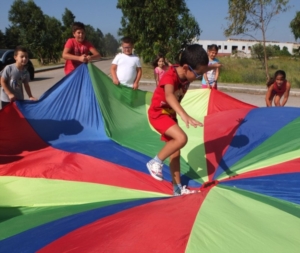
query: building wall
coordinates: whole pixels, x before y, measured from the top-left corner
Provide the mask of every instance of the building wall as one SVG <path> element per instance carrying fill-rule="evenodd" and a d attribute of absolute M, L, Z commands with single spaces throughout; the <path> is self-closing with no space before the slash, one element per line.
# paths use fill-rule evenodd
<path fill-rule="evenodd" d="M 196 43 L 202 45 L 205 50 L 207 50 L 208 46 L 212 44 L 214 44 L 218 45 L 219 49 L 218 53 L 221 54 L 232 54 L 232 52 L 237 50 L 240 51 L 244 52 L 246 54 L 251 54 L 251 47 L 262 41 L 246 40 L 240 40 L 230 39 L 226 41 L 206 40 L 199 40 L 194 43 Z M 293 53 L 293 49 L 295 48 L 299 48 L 300 44 L 296 43 L 287 42 L 283 43 L 284 42 L 270 41 L 266 41 L 266 45 L 275 45 L 279 46 L 282 51 L 283 47 L 287 47 L 287 49 L 292 55 Z"/>

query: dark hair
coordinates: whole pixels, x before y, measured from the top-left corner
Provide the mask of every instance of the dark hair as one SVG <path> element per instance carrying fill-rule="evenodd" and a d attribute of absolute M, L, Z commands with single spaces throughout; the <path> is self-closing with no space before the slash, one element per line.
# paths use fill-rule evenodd
<path fill-rule="evenodd" d="M 286 79 L 286 75 L 285 71 L 281 70 L 277 70 L 274 75 L 274 76 L 269 79 L 266 85 L 268 86 L 266 87 L 268 87 L 274 83 L 276 79 L 277 76 L 279 75 L 283 76 L 284 79 Z"/>
<path fill-rule="evenodd" d="M 197 44 L 193 44 L 188 46 L 183 50 L 179 62 L 180 66 L 182 66 L 185 64 L 189 65 L 191 68 L 195 69 L 199 66 L 197 65 L 205 65 L 207 66 L 209 62 L 209 60 L 206 52 L 201 45 Z"/>
<path fill-rule="evenodd" d="M 84 30 L 85 32 L 85 25 L 83 23 L 79 22 L 74 22 L 72 26 L 72 33 L 76 32 L 78 30 Z"/>
<path fill-rule="evenodd" d="M 132 39 L 129 37 L 126 36 L 122 38 L 121 41 L 122 43 L 126 43 L 134 45 L 132 44 L 134 44 Z"/>
<path fill-rule="evenodd" d="M 17 46 L 14 51 L 14 56 L 18 55 L 19 50 L 20 51 L 28 54 L 28 52 L 26 48 L 22 46 Z"/>
<path fill-rule="evenodd" d="M 208 50 L 211 51 L 213 50 L 218 52 L 219 49 L 217 45 L 216 44 L 212 44 L 208 46 Z"/>
<path fill-rule="evenodd" d="M 165 62 L 165 56 L 164 55 L 159 53 L 153 62 L 152 61 L 152 65 L 155 69 L 158 65 L 158 63 L 159 59 L 163 58 Z"/>

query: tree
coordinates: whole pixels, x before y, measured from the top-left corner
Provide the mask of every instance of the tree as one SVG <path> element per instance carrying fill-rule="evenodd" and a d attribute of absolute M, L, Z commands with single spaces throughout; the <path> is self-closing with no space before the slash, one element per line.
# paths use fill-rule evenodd
<path fill-rule="evenodd" d="M 300 12 L 299 10 L 296 14 L 295 18 L 291 21 L 290 26 L 291 30 L 294 35 L 295 40 L 299 39 L 300 37 Z"/>
<path fill-rule="evenodd" d="M 20 29 L 18 27 L 14 26 L 10 26 L 9 28 L 6 28 L 5 33 L 5 47 L 8 48 L 13 49 L 17 46 L 21 44 L 22 44 L 20 40 Z"/>
<path fill-rule="evenodd" d="M 291 55 L 286 46 L 283 47 L 281 51 L 280 46 L 276 45 L 273 45 L 272 48 L 273 52 L 273 56 L 289 56 Z"/>
<path fill-rule="evenodd" d="M 290 52 L 289 52 L 287 47 L 285 45 L 280 52 L 280 55 L 285 56 L 290 56 L 291 55 Z"/>
<path fill-rule="evenodd" d="M 5 37 L 4 33 L 0 30 L 0 48 L 5 48 L 6 47 L 5 44 Z"/>
<path fill-rule="evenodd" d="M 19 36 L 20 38 L 20 42 L 30 50 L 38 59 L 42 60 L 44 58 L 42 57 L 43 47 L 48 47 L 45 28 L 45 18 L 40 8 L 35 4 L 33 0 L 29 0 L 25 2 L 21 0 L 16 0 L 12 5 L 9 14 L 9 19 L 14 26 L 18 28 L 20 32 Z"/>
<path fill-rule="evenodd" d="M 118 52 L 119 44 L 119 43 L 114 36 L 109 33 L 104 36 L 104 42 L 105 52 L 107 56 L 113 56 Z"/>
<path fill-rule="evenodd" d="M 100 29 L 98 27 L 96 30 L 96 33 L 100 39 L 99 43 L 100 43 L 98 48 L 100 54 L 103 56 L 106 54 L 105 43 L 104 39 L 104 35 Z"/>
<path fill-rule="evenodd" d="M 55 18 L 44 15 L 41 9 L 35 4 L 33 0 L 29 0 L 25 2 L 21 0 L 16 0 L 12 5 L 9 14 L 9 19 L 12 23 L 11 32 L 13 32 L 12 35 L 18 34 L 18 44 L 22 44 L 23 46 L 27 47 L 34 57 L 36 57 L 41 64 L 47 64 L 51 62 L 56 62 L 60 60 L 63 44 L 62 38 L 61 34 L 62 28 L 61 22 Z"/>
<path fill-rule="evenodd" d="M 104 52 L 104 49 L 103 34 L 101 30 L 97 28 L 96 31 L 93 26 L 87 25 L 85 25 L 86 39 L 93 44 L 93 45 L 98 51 L 102 56 Z"/>
<path fill-rule="evenodd" d="M 264 54 L 264 66 L 267 79 L 269 79 L 268 60 L 266 48 L 266 32 L 270 23 L 275 16 L 282 12 L 284 12 L 289 8 L 287 5 L 290 0 L 229 0 L 229 6 L 228 17 L 226 18 L 229 22 L 228 27 L 223 34 L 228 37 L 232 35 L 241 35 L 241 34 L 255 38 L 251 33 L 257 30 L 260 30 L 262 35 L 262 42 Z"/>
<path fill-rule="evenodd" d="M 63 40 L 61 30 L 62 32 L 62 25 L 60 21 L 53 17 L 48 17 L 50 16 L 45 15 L 45 21 L 47 34 L 46 32 L 46 39 L 49 46 L 43 48 L 43 54 L 44 64 L 52 62 L 56 63 L 57 62 L 61 59 L 63 44 L 64 46 L 64 42 Z"/>
<path fill-rule="evenodd" d="M 251 54 L 253 58 L 257 58 L 262 64 L 263 69 L 265 66 L 265 53 L 266 51 L 266 55 L 267 59 L 268 59 L 275 54 L 273 53 L 278 49 L 274 47 L 270 45 L 269 45 L 264 48 L 265 47 L 261 44 L 263 43 L 259 43 L 254 45 L 251 47 Z M 279 49 L 280 51 L 280 48 Z"/>
<path fill-rule="evenodd" d="M 195 19 L 190 13 L 184 0 L 175 0 L 171 1 L 167 0 L 118 0 L 117 8 L 122 9 L 123 15 L 121 22 L 122 28 L 119 29 L 119 36 L 130 36 L 135 42 L 135 52 L 137 53 L 143 58 L 144 62 L 149 62 L 159 53 L 164 54 L 170 60 L 174 62 L 176 57 L 183 48 L 188 44 L 189 44 L 200 35 L 200 29 L 198 24 Z"/>
<path fill-rule="evenodd" d="M 69 9 L 65 8 L 65 11 L 62 16 L 63 27 L 62 28 L 63 33 L 62 36 L 64 42 L 66 42 L 68 38 L 71 38 L 72 36 L 72 25 L 75 21 L 75 16 Z"/>

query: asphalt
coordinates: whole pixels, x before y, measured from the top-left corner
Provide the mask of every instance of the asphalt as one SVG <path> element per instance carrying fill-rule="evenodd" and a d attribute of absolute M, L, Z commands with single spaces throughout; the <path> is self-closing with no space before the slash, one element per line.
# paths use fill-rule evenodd
<path fill-rule="evenodd" d="M 267 89 L 266 86 L 257 85 L 241 84 L 222 83 L 218 83 L 218 89 L 222 91 L 235 92 L 263 95 L 266 94 Z M 61 64 L 61 65 L 50 66 L 44 67 L 40 67 L 36 69 L 35 68 L 35 73 L 37 73 L 51 70 L 63 68 L 65 64 Z M 292 88 L 290 92 L 290 96 L 293 96 L 300 97 L 300 89 L 298 88 Z M 140 83 L 146 85 L 151 85 L 155 84 L 155 81 L 150 79 L 142 79 L 141 78 Z M 190 86 L 193 87 L 201 87 L 201 83 L 197 81 L 193 82 L 192 82 Z"/>

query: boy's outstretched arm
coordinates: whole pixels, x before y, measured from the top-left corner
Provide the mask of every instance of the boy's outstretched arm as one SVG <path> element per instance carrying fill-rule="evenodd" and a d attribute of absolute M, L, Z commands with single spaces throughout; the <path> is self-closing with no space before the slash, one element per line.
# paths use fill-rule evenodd
<path fill-rule="evenodd" d="M 189 116 L 182 107 L 178 101 L 174 94 L 174 86 L 172 85 L 168 85 L 168 84 L 164 86 L 166 99 L 167 102 L 171 107 L 182 119 L 185 123 L 188 128 L 190 124 L 191 125 L 195 127 L 200 126 L 202 127 L 203 125 L 202 123 Z"/>
<path fill-rule="evenodd" d="M 273 85 L 270 85 L 268 88 L 265 98 L 266 105 L 267 107 L 271 107 L 272 105 L 271 94 L 272 96 Z"/>
<path fill-rule="evenodd" d="M 31 90 L 28 82 L 26 83 L 24 83 L 24 87 L 27 94 L 30 100 L 36 101 L 37 99 L 36 98 L 32 96 Z"/>
<path fill-rule="evenodd" d="M 289 82 L 287 82 L 286 86 L 286 90 L 283 96 L 283 100 L 281 104 L 281 106 L 284 106 L 286 104 L 289 97 L 290 90 L 291 86 Z"/>
<path fill-rule="evenodd" d="M 113 83 L 116 85 L 119 85 L 120 82 L 119 81 L 116 73 L 117 69 L 117 65 L 116 64 L 112 64 L 110 70 L 111 75 Z"/>
<path fill-rule="evenodd" d="M 88 55 L 87 58 L 88 61 L 97 60 L 97 59 L 101 59 L 101 56 L 99 52 L 94 48 L 90 48 L 90 53 L 91 51 L 92 55 Z"/>
<path fill-rule="evenodd" d="M 219 63 L 215 63 L 207 66 L 207 71 L 208 71 L 219 68 L 223 65 Z"/>
<path fill-rule="evenodd" d="M 71 48 L 64 48 L 62 55 L 62 58 L 66 60 L 73 60 L 83 62 L 88 62 L 87 55 L 84 54 L 80 56 L 75 55 L 71 53 Z"/>
<path fill-rule="evenodd" d="M 137 74 L 133 85 L 133 89 L 138 89 L 139 85 L 139 82 L 141 78 L 142 74 L 142 69 L 143 68 L 139 67 L 135 69 L 137 69 Z"/>

